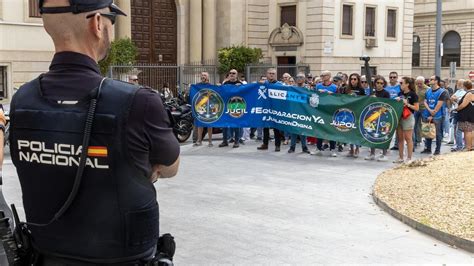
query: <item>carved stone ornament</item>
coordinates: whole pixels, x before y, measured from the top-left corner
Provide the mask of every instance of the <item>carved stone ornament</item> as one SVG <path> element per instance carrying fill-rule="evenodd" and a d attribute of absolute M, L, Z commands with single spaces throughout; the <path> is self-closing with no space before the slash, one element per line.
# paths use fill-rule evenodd
<path fill-rule="evenodd" d="M 299 46 L 303 44 L 304 42 L 303 38 L 303 34 L 298 28 L 294 26 L 289 26 L 286 22 L 284 25 L 273 30 L 270 36 L 268 41 L 271 46 Z"/>

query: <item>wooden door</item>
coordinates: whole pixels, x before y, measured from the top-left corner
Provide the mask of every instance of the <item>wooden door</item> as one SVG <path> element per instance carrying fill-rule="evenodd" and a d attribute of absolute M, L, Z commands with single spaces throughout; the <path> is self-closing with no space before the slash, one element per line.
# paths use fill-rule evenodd
<path fill-rule="evenodd" d="M 138 48 L 139 54 L 138 61 L 141 63 L 166 64 L 177 64 L 177 16 L 175 0 L 131 0 L 132 39 Z"/>

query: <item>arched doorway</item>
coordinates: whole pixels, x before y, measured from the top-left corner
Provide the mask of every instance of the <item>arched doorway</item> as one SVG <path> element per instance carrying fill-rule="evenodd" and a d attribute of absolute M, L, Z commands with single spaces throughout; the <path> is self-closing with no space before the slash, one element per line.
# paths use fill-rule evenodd
<path fill-rule="evenodd" d="M 175 0 L 131 0 L 131 30 L 133 42 L 137 45 L 139 52 L 138 62 L 142 63 L 165 64 L 177 64 L 177 13 Z"/>
<path fill-rule="evenodd" d="M 457 32 L 453 31 L 448 31 L 444 36 L 442 40 L 443 46 L 442 68 L 443 67 L 448 67 L 450 66 L 450 62 L 456 62 L 457 67 L 461 66 L 460 65 L 461 57 L 461 38 L 459 34 Z"/>

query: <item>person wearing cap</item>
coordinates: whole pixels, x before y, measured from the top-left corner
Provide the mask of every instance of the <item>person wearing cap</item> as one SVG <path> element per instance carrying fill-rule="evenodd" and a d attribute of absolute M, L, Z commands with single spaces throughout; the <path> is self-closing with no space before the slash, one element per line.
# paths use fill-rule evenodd
<path fill-rule="evenodd" d="M 110 0 L 39 0 L 39 6 L 45 30 L 51 37 L 55 46 L 55 53 L 48 72 L 23 85 L 13 97 L 11 105 L 10 147 L 12 160 L 16 168 L 22 188 L 24 209 L 37 261 L 34 265 L 145 265 L 156 258 L 159 234 L 159 212 L 154 183 L 159 177 L 167 178 L 176 175 L 179 164 L 179 145 L 170 126 L 170 122 L 159 95 L 154 91 L 132 84 L 105 78 L 100 73 L 97 62 L 105 58 L 110 47 L 116 15 L 126 15 Z"/>

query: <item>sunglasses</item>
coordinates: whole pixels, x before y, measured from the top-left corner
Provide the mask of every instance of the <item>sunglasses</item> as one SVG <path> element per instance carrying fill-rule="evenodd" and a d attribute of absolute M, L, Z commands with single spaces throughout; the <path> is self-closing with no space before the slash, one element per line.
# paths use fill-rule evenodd
<path fill-rule="evenodd" d="M 383 83 L 385 82 L 376 82 L 376 84 L 381 85 L 385 84 Z"/>
<path fill-rule="evenodd" d="M 361 83 L 367 83 L 367 81 L 361 81 Z"/>
<path fill-rule="evenodd" d="M 97 13 L 91 14 L 87 16 L 86 15 L 86 19 L 92 18 L 93 17 L 97 14 L 100 14 L 98 15 L 103 16 L 107 18 L 111 21 L 112 25 L 114 25 L 116 20 L 117 13 L 113 12 L 109 12 L 111 13 Z"/>
<path fill-rule="evenodd" d="M 356 78 L 351 78 L 351 80 L 359 80 Z"/>
<path fill-rule="evenodd" d="M 130 79 L 133 81 L 138 81 L 138 79 Z"/>
<path fill-rule="evenodd" d="M 396 79 L 398 77 L 394 76 L 390 76 L 389 78 L 392 79 Z"/>
<path fill-rule="evenodd" d="M 237 75 L 236 74 L 238 73 L 236 72 L 229 72 L 229 74 Z"/>

